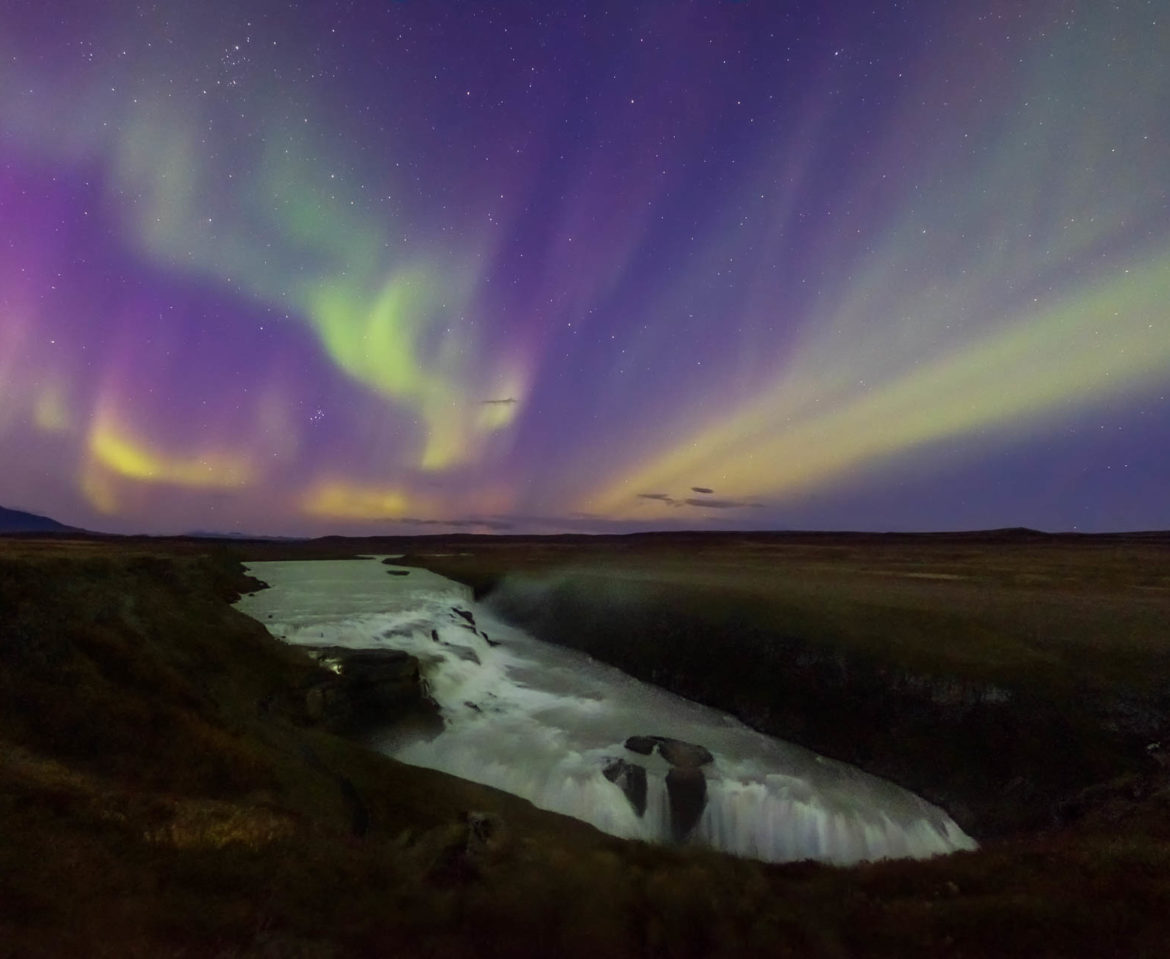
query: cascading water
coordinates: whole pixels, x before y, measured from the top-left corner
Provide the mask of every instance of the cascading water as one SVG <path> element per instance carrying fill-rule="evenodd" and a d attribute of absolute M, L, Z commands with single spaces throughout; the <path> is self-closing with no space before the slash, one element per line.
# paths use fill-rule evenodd
<path fill-rule="evenodd" d="M 688 840 L 740 855 L 777 862 L 812 858 L 841 864 L 888 857 L 924 857 L 976 846 L 942 810 L 893 784 L 750 729 L 732 717 L 648 685 L 577 652 L 538 641 L 474 604 L 467 588 L 421 569 L 395 576 L 376 558 L 367 560 L 255 563 L 248 568 L 272 587 L 243 598 L 238 605 L 286 642 L 305 646 L 398 649 L 416 656 L 446 725 L 442 732 L 426 741 L 390 730 L 374 744 L 397 760 L 450 773 L 522 796 L 540 807 L 582 819 L 613 835 L 655 841 Z"/>

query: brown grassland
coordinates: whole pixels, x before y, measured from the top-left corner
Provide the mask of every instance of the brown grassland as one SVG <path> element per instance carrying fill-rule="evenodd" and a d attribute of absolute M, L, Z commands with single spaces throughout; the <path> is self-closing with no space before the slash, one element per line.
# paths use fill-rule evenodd
<path fill-rule="evenodd" d="M 988 537 L 755 536 L 317 541 L 305 544 L 11 537 L 0 541 L 0 956 L 628 956 L 783 955 L 805 956 L 1163 955 L 1170 936 L 1170 781 L 1146 742 L 1166 727 L 1170 672 L 1170 554 L 1165 538 L 1046 538 L 1007 533 Z M 557 611 L 582 612 L 570 634 L 551 636 L 744 714 L 745 718 L 949 800 L 984 845 L 978 852 L 841 869 L 808 863 L 770 866 L 691 848 L 665 848 L 621 841 L 497 791 L 393 762 L 308 721 L 302 699 L 319 668 L 228 604 L 256 584 L 243 576 L 240 559 L 339 557 L 377 551 L 396 553 L 505 599 L 535 594 Z M 469 811 L 495 824 L 485 837 L 468 826 Z M 802 699 L 786 670 L 815 690 Z"/>

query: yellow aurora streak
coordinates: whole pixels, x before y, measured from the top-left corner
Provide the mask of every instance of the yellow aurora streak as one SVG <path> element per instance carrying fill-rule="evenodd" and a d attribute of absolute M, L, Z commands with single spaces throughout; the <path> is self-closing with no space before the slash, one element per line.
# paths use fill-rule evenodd
<path fill-rule="evenodd" d="M 126 483 L 163 484 L 199 489 L 237 489 L 253 484 L 259 474 L 247 458 L 238 454 L 209 451 L 183 456 L 167 455 L 153 450 L 104 417 L 99 416 L 88 438 L 88 459 L 82 472 L 81 489 L 94 507 L 107 515 L 117 511 L 120 498 L 118 492 Z"/>
<path fill-rule="evenodd" d="M 320 518 L 350 520 L 389 519 L 398 518 L 404 515 L 409 500 L 406 494 L 398 489 L 359 485 L 342 480 L 332 480 L 316 485 L 301 500 L 301 509 L 307 515 Z"/>
<path fill-rule="evenodd" d="M 1170 366 L 1170 339 L 1165 334 L 1166 303 L 1170 302 L 1170 252 L 1121 272 L 1089 291 L 1054 305 L 1040 315 L 1010 321 L 1001 331 L 954 354 L 925 364 L 874 389 L 822 407 L 811 383 L 812 396 L 782 381 L 765 397 L 695 434 L 588 498 L 581 508 L 619 518 L 645 517 L 655 501 L 636 498 L 641 492 L 686 489 L 698 478 L 717 477 L 721 497 L 766 497 L 776 502 L 820 484 L 846 478 L 852 469 L 946 438 L 988 430 L 1006 433 L 1054 413 L 1094 404 L 1111 396 L 1133 392 L 1167 377 Z"/>

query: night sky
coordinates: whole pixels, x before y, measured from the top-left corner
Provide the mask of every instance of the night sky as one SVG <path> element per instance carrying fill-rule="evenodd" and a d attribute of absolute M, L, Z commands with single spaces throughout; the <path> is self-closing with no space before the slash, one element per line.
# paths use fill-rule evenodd
<path fill-rule="evenodd" d="M 400 0 L 396 2 L 1 2 L 0 38 L 0 504 L 114 532 L 238 531 L 277 534 L 705 528 L 948 529 L 1012 526 L 1091 531 L 1170 527 L 1170 10 L 1164 1 L 855 2 L 758 0 Z"/>

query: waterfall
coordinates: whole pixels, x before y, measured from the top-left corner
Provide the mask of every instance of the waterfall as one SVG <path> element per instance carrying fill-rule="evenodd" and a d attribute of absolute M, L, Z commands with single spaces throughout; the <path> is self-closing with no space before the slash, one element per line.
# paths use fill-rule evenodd
<path fill-rule="evenodd" d="M 538 641 L 474 603 L 467 588 L 421 569 L 397 576 L 376 559 L 251 564 L 248 569 L 272 587 L 243 598 L 238 605 L 286 642 L 313 647 L 394 648 L 414 655 L 445 722 L 443 731 L 428 739 L 405 737 L 391 727 L 372 744 L 394 758 L 506 790 L 543 808 L 579 818 L 612 835 L 658 842 L 685 841 L 769 862 L 815 859 L 842 864 L 889 857 L 924 857 L 976 846 L 943 811 L 894 784 L 750 729 L 732 717 L 641 682 L 584 654 Z"/>

